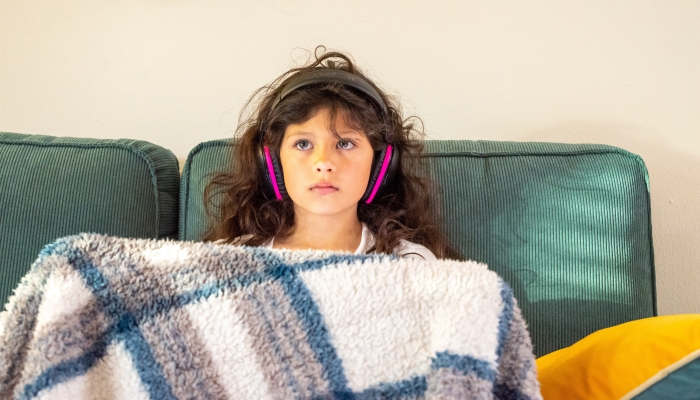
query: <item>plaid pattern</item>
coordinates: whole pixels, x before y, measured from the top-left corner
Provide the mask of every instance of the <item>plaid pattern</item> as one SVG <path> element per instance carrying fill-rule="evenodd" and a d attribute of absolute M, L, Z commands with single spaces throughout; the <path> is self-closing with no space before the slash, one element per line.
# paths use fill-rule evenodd
<path fill-rule="evenodd" d="M 90 234 L 62 238 L 44 249 L 0 316 L 0 398 L 140 399 L 201 398 L 290 399 L 468 398 L 541 399 L 529 334 L 509 287 L 483 264 L 448 260 L 428 261 L 385 255 L 357 255 L 336 252 L 280 250 L 205 243 L 127 239 Z"/>

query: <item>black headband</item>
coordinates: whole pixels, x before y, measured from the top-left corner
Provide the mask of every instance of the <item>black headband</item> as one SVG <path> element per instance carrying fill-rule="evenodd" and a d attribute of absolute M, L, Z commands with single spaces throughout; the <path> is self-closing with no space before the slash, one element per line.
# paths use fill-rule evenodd
<path fill-rule="evenodd" d="M 388 123 L 388 111 L 386 105 L 377 91 L 366 81 L 358 76 L 342 70 L 325 68 L 318 68 L 294 78 L 287 83 L 273 103 L 267 116 L 271 115 L 278 103 L 291 93 L 303 87 L 317 84 L 328 83 L 338 83 L 360 91 L 375 104 L 384 122 Z M 267 128 L 267 120 L 262 122 L 260 131 L 261 139 Z"/>

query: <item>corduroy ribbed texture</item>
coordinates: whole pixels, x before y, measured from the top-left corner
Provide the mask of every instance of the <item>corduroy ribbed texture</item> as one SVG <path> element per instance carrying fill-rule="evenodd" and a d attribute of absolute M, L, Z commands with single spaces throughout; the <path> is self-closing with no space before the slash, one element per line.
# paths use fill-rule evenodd
<path fill-rule="evenodd" d="M 5 304 L 8 297 L 44 246 L 60 237 L 85 232 L 101 233 L 116 236 L 139 238 L 176 238 L 178 207 L 179 177 L 177 160 L 173 153 L 159 146 L 143 141 L 124 139 L 115 140 L 57 137 L 8 133 L 0 133 L 0 304 Z"/>
<path fill-rule="evenodd" d="M 655 284 L 651 230 L 648 173 L 641 158 L 624 150 L 608 145 L 474 141 L 426 141 L 426 154 L 430 174 L 439 186 L 438 198 L 443 214 L 438 217 L 453 245 L 468 259 L 484 262 L 503 277 L 513 288 L 531 332 L 536 355 L 540 356 L 567 346 L 596 330 L 656 314 Z M 183 170 L 181 197 L 180 239 L 199 240 L 206 227 L 203 203 L 203 191 L 211 173 L 230 166 L 232 145 L 230 139 L 201 143 L 190 154 Z"/>
<path fill-rule="evenodd" d="M 204 190 L 207 184 L 217 172 L 224 170 L 231 165 L 233 146 L 231 140 L 215 140 L 201 143 L 191 150 L 184 165 L 181 178 L 180 199 L 179 239 L 184 240 L 197 241 L 201 240 L 208 227 L 208 221 L 206 215 L 204 203 Z"/>

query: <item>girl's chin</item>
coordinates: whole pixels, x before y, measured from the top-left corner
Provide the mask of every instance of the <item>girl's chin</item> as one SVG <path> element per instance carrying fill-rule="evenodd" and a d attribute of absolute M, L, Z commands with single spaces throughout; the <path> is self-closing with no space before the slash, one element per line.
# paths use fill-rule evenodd
<path fill-rule="evenodd" d="M 303 205 L 295 204 L 295 209 L 305 213 L 319 215 L 334 215 L 346 212 L 353 207 L 356 210 L 358 202 L 353 203 L 341 200 L 337 197 L 333 196 L 315 196 L 312 198 L 307 200 Z"/>
<path fill-rule="evenodd" d="M 315 207 L 309 207 L 305 210 L 308 214 L 321 215 L 335 215 L 340 214 L 348 209 L 348 207 L 338 207 L 337 204 L 334 208 L 333 206 L 327 207 L 321 207 L 323 206 Z"/>

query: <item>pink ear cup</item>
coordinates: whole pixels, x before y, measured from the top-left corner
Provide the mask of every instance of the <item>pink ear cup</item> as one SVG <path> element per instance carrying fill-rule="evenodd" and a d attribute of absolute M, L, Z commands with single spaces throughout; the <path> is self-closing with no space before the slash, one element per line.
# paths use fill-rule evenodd
<path fill-rule="evenodd" d="M 277 200 L 282 200 L 282 196 L 281 196 L 274 171 L 270 153 L 268 146 L 264 146 L 265 155 L 269 174 L 271 178 L 272 185 L 274 189 L 276 196 Z"/>
<path fill-rule="evenodd" d="M 385 157 L 384 157 L 381 170 L 374 187 L 372 190 L 371 194 L 365 203 L 367 204 L 371 203 L 381 184 L 383 180 L 387 170 L 390 162 L 393 149 L 393 145 L 388 145 Z"/>

